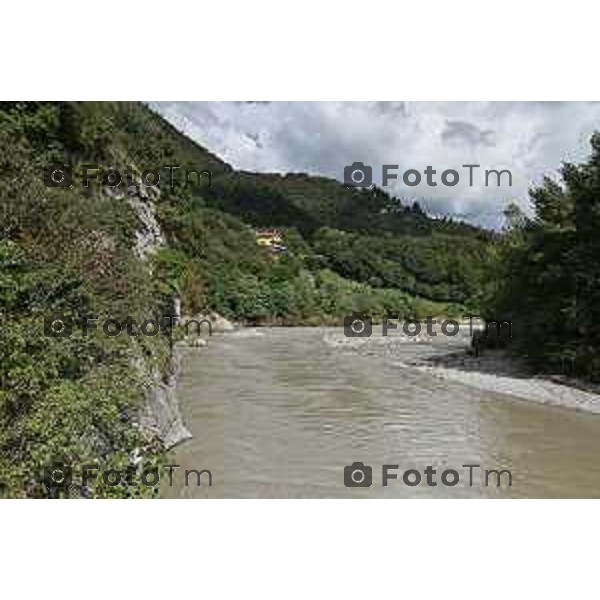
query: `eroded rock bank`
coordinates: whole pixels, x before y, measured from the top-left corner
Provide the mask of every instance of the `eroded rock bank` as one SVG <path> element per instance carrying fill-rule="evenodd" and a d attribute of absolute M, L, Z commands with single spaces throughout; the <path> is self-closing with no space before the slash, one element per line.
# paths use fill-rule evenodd
<path fill-rule="evenodd" d="M 169 372 L 163 376 L 158 369 L 153 369 L 149 376 L 151 383 L 145 395 L 145 402 L 140 419 L 141 426 L 155 433 L 162 441 L 167 450 L 193 436 L 185 426 L 181 414 L 179 400 L 176 393 L 177 382 L 180 371 L 181 348 L 175 345 L 171 356 Z"/>

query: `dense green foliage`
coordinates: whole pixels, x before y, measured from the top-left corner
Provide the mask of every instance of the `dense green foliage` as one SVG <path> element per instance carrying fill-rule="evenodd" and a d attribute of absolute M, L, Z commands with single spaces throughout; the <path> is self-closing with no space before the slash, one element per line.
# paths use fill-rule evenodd
<path fill-rule="evenodd" d="M 533 219 L 526 218 L 513 208 L 508 214 L 511 227 L 502 241 L 496 290 L 489 304 L 492 311 L 513 321 L 514 348 L 542 368 L 567 374 L 582 374 L 600 381 L 600 236 L 600 135 L 596 133 L 591 140 L 592 152 L 590 160 L 582 165 L 565 164 L 562 168 L 562 185 L 550 179 L 531 192 L 534 210 Z"/>
<path fill-rule="evenodd" d="M 160 441 L 136 424 L 150 369 L 168 373 L 171 346 L 167 336 L 108 338 L 97 330 L 84 337 L 76 326 L 71 337 L 44 337 L 44 317 L 63 312 L 78 321 L 87 315 L 123 319 L 129 315 L 141 319 L 165 313 L 173 297 L 181 296 L 184 315 L 213 310 L 244 322 L 295 324 L 340 323 L 346 314 L 360 309 L 376 317 L 388 312 L 404 317 L 458 313 L 463 306 L 476 308 L 484 291 L 493 235 L 463 224 L 427 218 L 417 205 L 407 207 L 381 190 L 350 190 L 333 180 L 300 174 L 284 175 L 240 173 L 190 140 L 153 112 L 139 103 L 26 103 L 0 104 L 0 428 L 0 494 L 42 496 L 47 493 L 41 474 L 46 465 L 95 463 L 104 468 L 122 468 L 132 451 L 140 448 L 148 465 L 161 459 Z M 79 183 L 86 164 L 136 171 L 179 165 L 171 188 L 166 170 L 154 208 L 167 243 L 146 263 L 133 251 L 140 222 L 129 204 L 106 193 L 99 181 L 84 187 Z M 280 227 L 288 251 L 276 257 L 256 244 L 254 226 Z M 73 165 L 74 187 L 46 188 L 42 168 L 53 162 Z M 190 186 L 180 174 L 186 169 L 211 171 L 213 185 Z M 90 493 L 99 496 L 151 493 L 146 489 L 104 488 L 98 484 Z"/>
<path fill-rule="evenodd" d="M 159 441 L 135 425 L 147 379 L 138 370 L 131 368 L 132 361 L 141 356 L 158 369 L 167 369 L 169 347 L 166 341 L 148 337 L 107 338 L 97 330 L 84 337 L 75 324 L 72 337 L 45 337 L 43 319 L 55 313 L 78 319 L 85 315 L 120 318 L 161 314 L 161 295 L 132 251 L 136 221 L 125 203 L 78 189 L 50 189 L 43 185 L 42 168 L 49 160 L 79 160 L 99 154 L 103 136 L 89 129 L 96 119 L 82 120 L 76 129 L 73 115 L 81 115 L 63 105 L 27 104 L 0 107 L 0 369 L 0 496 L 47 496 L 48 490 L 44 484 L 44 470 L 51 465 L 97 464 L 105 470 L 124 467 L 133 448 L 144 450 L 147 465 L 159 459 L 161 452 Z M 152 493 L 144 486 L 105 488 L 100 484 L 94 491 L 94 496 L 122 496 Z M 82 104 L 82 113 L 90 108 Z"/>

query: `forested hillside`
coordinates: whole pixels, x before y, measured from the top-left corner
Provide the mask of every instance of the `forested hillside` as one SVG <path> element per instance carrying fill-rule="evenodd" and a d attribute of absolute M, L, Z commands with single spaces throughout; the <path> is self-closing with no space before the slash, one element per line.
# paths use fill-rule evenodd
<path fill-rule="evenodd" d="M 0 104 L 0 432 L 0 495 L 46 496 L 42 470 L 50 464 L 94 462 L 108 468 L 124 468 L 133 450 L 142 452 L 146 465 L 162 459 L 161 437 L 139 423 L 150 372 L 169 375 L 172 342 L 164 332 L 155 337 L 107 336 L 97 329 L 85 336 L 76 325 L 70 338 L 44 335 L 45 318 L 54 313 L 69 315 L 78 323 L 86 315 L 114 318 L 169 314 L 176 299 L 181 299 L 184 315 L 213 310 L 243 322 L 295 324 L 337 324 L 351 311 L 362 310 L 377 316 L 389 311 L 405 317 L 457 313 L 465 306 L 476 309 L 489 279 L 493 234 L 459 223 L 431 220 L 416 206 L 406 206 L 379 190 L 349 190 L 334 180 L 306 176 L 240 173 L 181 134 L 163 119 L 140 103 L 24 103 Z M 97 180 L 85 187 L 80 183 L 87 164 L 103 169 L 132 167 L 138 178 L 143 171 L 169 165 L 212 172 L 212 186 L 190 186 L 181 178 L 133 197 L 138 210 Z M 286 251 L 276 256 L 257 245 L 254 228 L 265 226 L 281 229 Z M 73 167 L 73 187 L 46 187 L 43 169 L 53 162 Z M 97 496 L 132 494 L 131 488 L 97 486 L 90 493 Z M 140 250 L 140 239 L 154 239 L 149 252 Z M 149 231 L 145 216 L 157 221 L 158 232 Z"/>
<path fill-rule="evenodd" d="M 136 134 L 125 136 L 123 144 L 138 163 L 176 164 L 195 169 L 208 169 L 213 173 L 212 188 L 204 187 L 195 192 L 188 187 L 178 187 L 172 192 L 163 189 L 162 222 L 170 236 L 171 247 L 194 259 L 192 268 L 187 262 L 185 270 L 204 273 L 194 284 L 193 297 L 185 296 L 190 302 L 199 300 L 198 289 L 202 287 L 205 303 L 234 318 L 277 319 L 292 323 L 307 319 L 324 320 L 338 319 L 359 296 L 359 304 L 376 315 L 382 313 L 381 296 L 391 297 L 396 291 L 396 306 L 403 314 L 418 309 L 420 299 L 429 312 L 432 302 L 440 304 L 433 312 L 445 312 L 447 304 L 478 307 L 484 287 L 489 283 L 492 233 L 450 219 L 435 220 L 426 216 L 417 205 L 406 205 L 377 188 L 370 190 L 351 190 L 334 180 L 300 174 L 259 174 L 234 171 L 227 165 L 177 132 L 161 118 L 142 105 L 120 105 L 115 109 L 119 116 L 114 122 L 124 130 Z M 280 227 L 291 252 L 274 265 L 255 245 L 249 227 Z M 323 276 L 339 286 L 338 299 L 321 301 L 319 283 Z M 307 308 L 282 304 L 286 297 L 302 299 Z M 223 304 L 224 297 L 233 299 Z M 241 297 L 242 304 L 232 298 Z"/>

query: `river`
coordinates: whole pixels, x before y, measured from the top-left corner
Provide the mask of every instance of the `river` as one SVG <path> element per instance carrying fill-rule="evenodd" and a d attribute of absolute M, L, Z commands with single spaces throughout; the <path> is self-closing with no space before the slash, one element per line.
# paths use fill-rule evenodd
<path fill-rule="evenodd" d="M 415 355 L 448 351 L 449 341 L 442 338 L 437 344 L 392 344 L 375 334 L 370 340 L 345 338 L 340 330 L 317 328 L 248 329 L 211 338 L 208 349 L 185 349 L 178 391 L 184 419 L 194 438 L 173 449 L 170 459 L 181 467 L 173 471 L 172 485 L 163 484 L 163 497 L 251 498 L 343 498 L 600 497 L 600 416 L 562 407 L 543 405 L 440 379 L 405 365 Z M 352 476 L 370 487 L 346 487 L 343 468 L 357 461 L 372 468 L 371 483 L 366 469 Z M 204 473 L 199 487 L 193 472 L 185 485 L 184 470 L 211 470 L 212 487 Z M 408 470 L 419 471 L 421 479 L 418 485 L 405 484 L 403 473 Z M 397 477 L 382 485 L 384 463 L 388 473 Z M 457 471 L 459 481 L 449 472 L 444 486 L 440 475 L 447 470 Z M 412 473 L 407 482 L 414 483 L 418 474 Z M 484 471 L 509 471 L 498 476 Z M 426 477 L 427 466 L 436 470 Z"/>

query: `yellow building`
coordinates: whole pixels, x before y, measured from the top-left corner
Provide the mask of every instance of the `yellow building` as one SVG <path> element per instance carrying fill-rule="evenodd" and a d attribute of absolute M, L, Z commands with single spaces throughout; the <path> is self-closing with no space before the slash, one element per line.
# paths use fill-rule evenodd
<path fill-rule="evenodd" d="M 264 229 L 255 231 L 256 241 L 258 245 L 267 249 L 273 254 L 277 254 L 288 251 L 282 241 L 282 237 L 279 231 L 270 229 Z"/>
<path fill-rule="evenodd" d="M 259 230 L 255 232 L 257 244 L 260 246 L 268 247 L 272 247 L 276 245 L 280 245 L 282 243 L 282 239 L 280 234 L 278 231 L 265 229 L 266 230 Z"/>

